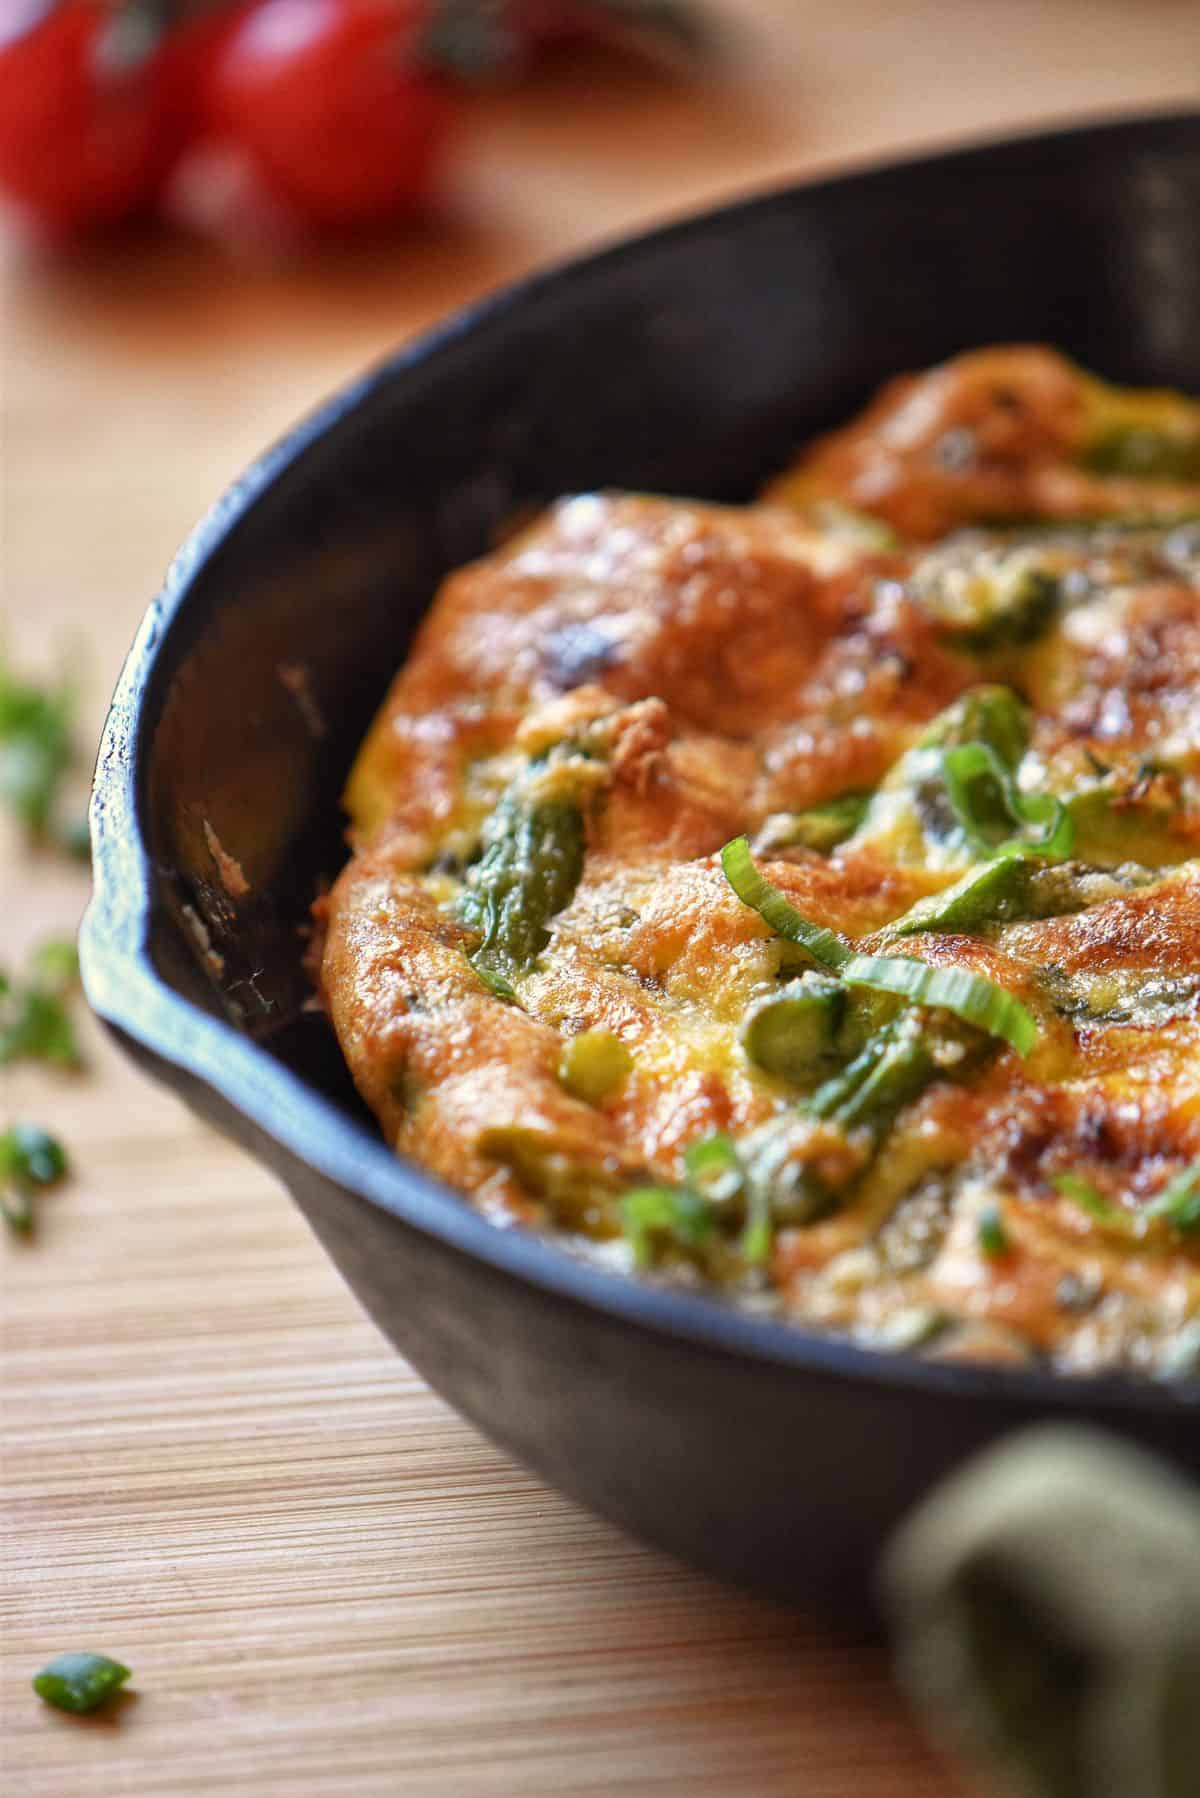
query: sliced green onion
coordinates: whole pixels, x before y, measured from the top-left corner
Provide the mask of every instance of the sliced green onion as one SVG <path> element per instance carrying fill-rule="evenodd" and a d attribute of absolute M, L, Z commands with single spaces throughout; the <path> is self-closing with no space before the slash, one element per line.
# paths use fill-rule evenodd
<path fill-rule="evenodd" d="M 915 1004 L 945 1009 L 972 1025 L 1009 1043 L 1021 1056 L 1026 1056 L 1037 1042 L 1038 1026 L 1025 1006 L 1001 986 L 983 976 L 964 969 L 938 968 L 907 957 L 854 956 L 843 967 L 842 976 L 848 985 L 895 994 Z"/>
<path fill-rule="evenodd" d="M 644 1269 L 654 1265 L 656 1241 L 665 1237 L 687 1251 L 703 1244 L 713 1228 L 713 1216 L 708 1203 L 701 1195 L 687 1188 L 643 1187 L 630 1191 L 621 1202 L 622 1227 L 631 1245 L 636 1267 Z"/>
<path fill-rule="evenodd" d="M 129 1668 L 105 1655 L 83 1652 L 59 1654 L 32 1681 L 33 1689 L 44 1701 L 58 1709 L 77 1714 L 87 1714 L 112 1699 L 131 1676 Z"/>
<path fill-rule="evenodd" d="M 977 1223 L 977 1238 L 980 1251 L 985 1258 L 994 1260 L 1001 1259 L 1008 1254 L 1011 1245 L 999 1207 L 990 1203 L 981 1211 Z"/>
<path fill-rule="evenodd" d="M 482 982 L 495 996 L 507 1001 L 513 1001 L 516 997 L 515 990 L 510 981 L 500 972 L 484 963 L 475 961 L 468 957 L 472 966 Z"/>
<path fill-rule="evenodd" d="M 769 1187 L 752 1185 L 749 1190 L 747 1222 L 740 1240 L 740 1250 L 743 1260 L 751 1266 L 762 1265 L 769 1260 L 774 1242 L 774 1220 Z"/>
<path fill-rule="evenodd" d="M 731 1136 L 705 1136 L 684 1155 L 684 1164 L 691 1187 L 712 1205 L 729 1205 L 730 1200 L 744 1193 L 747 1218 L 738 1246 L 742 1259 L 753 1267 L 769 1259 L 775 1239 L 775 1222 L 769 1186 L 749 1178 Z"/>
<path fill-rule="evenodd" d="M 739 1242 L 740 1255 L 747 1264 L 758 1265 L 769 1259 L 774 1239 L 774 1218 L 769 1184 L 749 1179 L 736 1145 L 728 1135 L 716 1134 L 691 1144 L 685 1155 L 685 1167 L 691 1189 L 713 1205 L 727 1204 L 741 1195 L 745 1195 L 746 1223 Z"/>
<path fill-rule="evenodd" d="M 690 1185 L 709 1201 L 719 1203 L 734 1197 L 744 1184 L 745 1174 L 737 1149 L 732 1139 L 724 1134 L 714 1134 L 690 1145 L 685 1154 L 685 1167 Z"/>
<path fill-rule="evenodd" d="M 1006 768 L 1014 773 L 1028 747 L 1030 732 L 1030 708 L 1011 688 L 999 685 L 982 685 L 969 690 L 935 719 L 921 741 L 920 746 L 947 749 L 979 742 L 992 749 Z"/>
<path fill-rule="evenodd" d="M 1190 1234 L 1200 1230 L 1200 1162 L 1193 1164 L 1172 1179 L 1144 1213 L 1148 1218 L 1164 1220 L 1172 1228 L 1183 1234 Z"/>
<path fill-rule="evenodd" d="M 835 933 L 808 920 L 792 906 L 783 893 L 763 876 L 754 862 L 747 838 L 741 835 L 725 845 L 721 851 L 721 862 L 727 880 L 740 900 L 758 913 L 777 934 L 801 947 L 822 967 L 838 971 L 851 959 L 852 952 Z"/>
<path fill-rule="evenodd" d="M 1074 846 L 1075 824 L 1065 805 L 1052 795 L 1023 793 L 997 751 L 985 742 L 973 742 L 949 748 L 942 754 L 942 769 L 948 800 L 966 839 L 974 850 L 989 857 L 1013 850 L 1029 850 L 1048 860 L 1065 860 Z"/>
<path fill-rule="evenodd" d="M 902 1309 L 887 1319 L 872 1338 L 875 1346 L 896 1353 L 909 1352 L 925 1346 L 944 1334 L 954 1322 L 951 1314 L 935 1307 L 914 1306 Z"/>
<path fill-rule="evenodd" d="M 1051 1177 L 1050 1183 L 1056 1191 L 1102 1223 L 1127 1231 L 1134 1229 L 1134 1220 L 1124 1211 L 1110 1202 L 1092 1182 L 1081 1176 L 1067 1172 Z"/>
<path fill-rule="evenodd" d="M 759 913 L 775 931 L 798 944 L 823 965 L 839 973 L 846 984 L 895 994 L 917 1004 L 944 1008 L 973 1025 L 1010 1043 L 1024 1057 L 1037 1042 L 1037 1024 L 1025 1007 L 1005 989 L 985 977 L 966 970 L 936 968 L 910 958 L 855 955 L 837 935 L 806 920 L 777 889 L 762 876 L 752 858 L 747 839 L 742 836 L 725 845 L 720 855 L 727 879 L 742 902 Z"/>

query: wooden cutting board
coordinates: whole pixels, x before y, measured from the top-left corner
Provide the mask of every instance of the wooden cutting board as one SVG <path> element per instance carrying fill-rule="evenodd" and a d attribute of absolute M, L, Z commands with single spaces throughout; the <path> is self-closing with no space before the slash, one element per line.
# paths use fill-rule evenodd
<path fill-rule="evenodd" d="M 962 1788 L 923 1748 L 876 1651 L 833 1639 L 812 1622 L 736 1597 L 614 1534 L 515 1468 L 442 1405 L 367 1324 L 274 1182 L 141 1078 L 89 1030 L 90 1072 L 73 1080 L 23 1070 L 4 1077 L 0 1116 L 50 1122 L 71 1147 L 74 1183 L 45 1202 L 37 1241 L 0 1243 L 0 1467 L 5 1529 L 0 1601 L 0 1786 L 7 1798 L 387 1796 L 676 1794 L 678 1798 L 950 1798 Z M 442 221 L 383 246 L 280 269 L 230 267 L 191 245 L 161 239 L 49 268 L 5 254 L 0 339 L 0 574 L 5 637 L 17 660 L 47 669 L 68 649 L 85 668 L 86 730 L 94 737 L 124 649 L 175 545 L 229 477 L 302 409 L 377 354 L 465 299 L 588 242 L 756 183 L 878 152 L 1056 116 L 1197 98 L 1197 15 L 1182 5 L 1101 0 L 1083 16 L 1075 0 L 1020 5 L 730 0 L 723 79 L 689 88 L 616 67 L 549 76 L 521 95 L 480 100 L 463 136 Z M 76 921 L 87 894 L 84 876 L 0 840 L 0 961 Z M 39 1705 L 27 1681 L 51 1654 L 74 1646 L 107 1650 L 135 1668 L 134 1693 L 104 1720 L 65 1719 Z"/>

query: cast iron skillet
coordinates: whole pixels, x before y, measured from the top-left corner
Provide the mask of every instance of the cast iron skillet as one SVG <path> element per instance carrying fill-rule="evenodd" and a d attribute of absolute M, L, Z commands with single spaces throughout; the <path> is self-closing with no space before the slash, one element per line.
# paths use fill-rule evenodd
<path fill-rule="evenodd" d="M 549 1243 L 487 1225 L 450 1191 L 390 1154 L 354 1095 L 325 1022 L 306 1007 L 300 931 L 313 890 L 343 860 L 337 795 L 351 756 L 442 574 L 484 550 L 499 525 L 562 492 L 612 485 L 737 500 L 748 496 L 804 436 L 847 416 L 885 376 L 989 341 L 1048 340 L 1116 380 L 1200 388 L 1200 114 L 1124 122 L 998 143 L 786 190 L 660 231 L 544 277 L 467 312 L 345 391 L 258 463 L 193 533 L 147 616 L 120 680 L 100 752 L 92 814 L 96 887 L 81 941 L 88 998 L 135 1057 L 278 1173 L 371 1316 L 436 1388 L 507 1450 L 604 1516 L 709 1570 L 772 1594 L 856 1602 L 882 1536 L 930 1484 L 977 1446 L 1036 1416 L 1071 1414 L 1112 1426 L 1200 1467 L 1200 1392 L 890 1358 L 583 1267 Z"/>

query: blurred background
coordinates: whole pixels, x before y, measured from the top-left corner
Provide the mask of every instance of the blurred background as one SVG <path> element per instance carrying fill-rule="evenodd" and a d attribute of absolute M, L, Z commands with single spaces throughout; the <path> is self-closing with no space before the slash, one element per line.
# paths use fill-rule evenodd
<path fill-rule="evenodd" d="M 725 1593 L 623 1541 L 508 1465 L 443 1407 L 373 1334 L 271 1181 L 126 1068 L 81 1020 L 86 1072 L 0 1066 L 0 1123 L 36 1114 L 67 1144 L 74 1178 L 40 1208 L 34 1237 L 0 1243 L 2 1482 L 10 1531 L 0 1692 L 0 1761 L 13 1794 L 610 1793 L 808 1794 L 810 1798 L 948 1798 L 966 1788 L 927 1748 L 892 1690 L 883 1653 Z M 343 380 L 461 304 L 593 244 L 769 183 L 1037 123 L 1196 103 L 1200 16 L 1188 0 L 840 0 L 705 0 L 705 5 L 460 1 L 441 9 L 393 0 L 256 0 L 247 6 L 0 3 L 0 648 L 11 673 L 52 688 L 68 670 L 75 695 L 75 806 L 112 685 L 142 613 L 187 530 L 254 455 Z M 0 967 L 16 966 L 46 936 L 70 936 L 87 896 L 86 867 L 8 819 L 0 827 Z M 29 1673 L 81 1634 L 132 1662 L 145 1692 L 113 1725 L 81 1732 L 32 1704 Z M 130 144 L 108 103 L 151 104 L 169 142 Z M 396 46 L 387 89 L 360 84 L 379 33 Z"/>

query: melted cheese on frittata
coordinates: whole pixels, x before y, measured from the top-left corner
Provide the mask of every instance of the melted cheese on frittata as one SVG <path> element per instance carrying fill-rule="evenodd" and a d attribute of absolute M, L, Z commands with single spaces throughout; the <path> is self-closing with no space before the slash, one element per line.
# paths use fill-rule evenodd
<path fill-rule="evenodd" d="M 610 493 L 566 499 L 504 548 L 447 580 L 359 756 L 347 790 L 354 854 L 320 911 L 320 988 L 356 1081 L 395 1149 L 465 1192 L 493 1220 L 544 1228 L 605 1261 L 888 1346 L 935 1355 L 1186 1372 L 1200 1338 L 1200 526 L 1200 410 L 1175 396 L 1112 390 L 1044 348 L 981 351 L 889 386 L 857 422 L 813 446 L 749 508 Z M 846 985 L 735 893 L 718 852 L 738 836 L 792 910 L 854 952 L 958 971 L 994 1002 L 974 1023 L 947 1007 Z M 1025 1055 L 996 1021 L 1007 994 L 1037 1026 Z"/>

